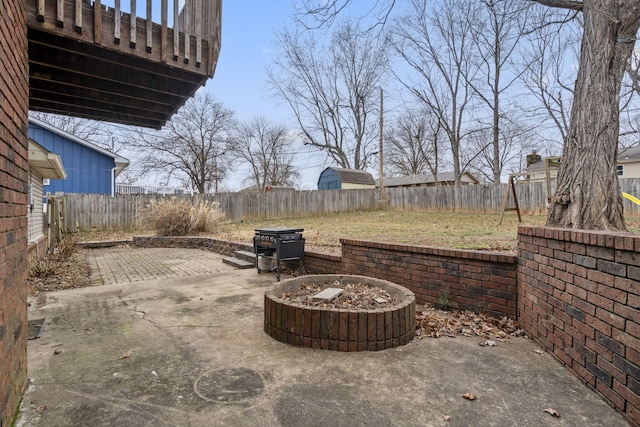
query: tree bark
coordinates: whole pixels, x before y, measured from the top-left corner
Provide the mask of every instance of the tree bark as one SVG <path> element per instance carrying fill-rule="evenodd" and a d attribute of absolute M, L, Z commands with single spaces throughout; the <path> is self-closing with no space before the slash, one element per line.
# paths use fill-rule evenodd
<path fill-rule="evenodd" d="M 581 47 L 579 69 L 577 77 L 569 131 L 564 147 L 558 177 L 556 192 L 552 199 L 547 222 L 548 226 L 582 229 L 625 230 L 621 192 L 616 169 L 619 127 L 619 96 L 621 84 L 628 62 L 632 54 L 640 22 L 640 0 L 585 0 L 583 4 L 584 30 Z"/>

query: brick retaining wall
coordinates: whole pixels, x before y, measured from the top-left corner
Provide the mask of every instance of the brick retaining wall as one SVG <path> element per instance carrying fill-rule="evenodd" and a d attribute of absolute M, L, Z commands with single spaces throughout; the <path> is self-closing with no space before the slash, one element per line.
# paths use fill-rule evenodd
<path fill-rule="evenodd" d="M 471 250 L 459 250 L 420 246 L 342 239 L 342 256 L 306 252 L 304 260 L 305 269 L 311 273 L 331 273 L 363 275 L 391 281 L 406 287 L 415 293 L 417 304 L 432 303 L 436 305 L 441 294 L 448 288 L 448 305 L 453 308 L 487 313 L 496 316 L 508 315 L 515 318 L 517 293 L 516 278 L 516 257 L 513 255 Z"/>
<path fill-rule="evenodd" d="M 1 0 L 2 19 L 0 19 L 0 426 L 10 426 L 26 383 L 27 361 L 26 357 L 27 341 L 27 288 L 26 284 L 27 270 L 27 184 L 28 180 L 27 137 L 28 84 L 27 33 L 24 2 L 11 0 Z"/>
<path fill-rule="evenodd" d="M 213 238 L 203 237 L 183 237 L 161 236 L 145 236 L 137 237 L 132 238 L 131 246 L 148 248 L 153 247 L 164 247 L 202 249 L 230 256 L 234 251 L 243 250 L 253 251 L 253 245 L 249 244 Z"/>
<path fill-rule="evenodd" d="M 587 384 L 603 395 L 610 404 L 624 413 L 636 425 L 640 425 L 640 236 L 623 233 L 584 231 L 528 226 L 519 226 L 519 265 L 518 273 L 519 295 L 519 322 L 532 337 L 538 341 Z"/>

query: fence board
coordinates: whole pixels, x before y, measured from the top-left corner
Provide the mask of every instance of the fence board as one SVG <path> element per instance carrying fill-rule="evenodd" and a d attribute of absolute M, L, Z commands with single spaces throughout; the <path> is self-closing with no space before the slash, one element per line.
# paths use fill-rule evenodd
<path fill-rule="evenodd" d="M 110 196 L 90 194 L 66 194 L 66 223 L 71 230 L 132 230 L 144 228 L 143 211 L 151 201 L 169 198 L 216 201 L 229 220 L 236 223 L 243 220 L 291 218 L 345 212 L 380 209 L 380 191 L 373 189 L 356 190 L 300 191 L 274 192 L 263 194 L 250 192 L 232 193 L 221 193 L 214 195 L 170 195 L 146 194 Z M 386 188 L 389 209 L 497 214 L 501 212 L 506 184 L 482 185 L 430 187 Z M 541 182 L 517 183 L 515 187 L 520 207 L 524 214 L 545 214 L 547 209 L 546 184 Z M 621 190 L 640 198 L 640 179 L 620 179 Z M 626 216 L 640 216 L 640 207 L 623 198 Z M 509 195 L 508 207 L 514 206 L 513 196 Z"/>

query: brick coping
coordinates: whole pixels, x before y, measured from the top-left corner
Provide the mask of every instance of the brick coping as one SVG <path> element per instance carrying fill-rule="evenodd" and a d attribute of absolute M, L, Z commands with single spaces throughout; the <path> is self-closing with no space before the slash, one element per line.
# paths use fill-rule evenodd
<path fill-rule="evenodd" d="M 407 244 L 388 243 L 376 241 L 345 239 L 340 239 L 341 243 L 354 246 L 359 246 L 385 250 L 441 256 L 445 257 L 478 260 L 511 264 L 516 264 L 517 260 L 517 256 L 513 254 L 498 252 L 492 252 L 480 250 L 458 249 L 453 249 L 441 247 Z"/>

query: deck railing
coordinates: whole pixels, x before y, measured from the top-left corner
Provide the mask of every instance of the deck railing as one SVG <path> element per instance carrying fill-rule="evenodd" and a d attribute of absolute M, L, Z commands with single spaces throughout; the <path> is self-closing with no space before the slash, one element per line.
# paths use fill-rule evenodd
<path fill-rule="evenodd" d="M 139 2 L 135 0 L 94 0 L 92 4 L 87 0 L 30 0 L 37 3 L 35 17 L 48 32 L 58 32 L 67 37 L 76 38 L 119 51 L 143 56 L 142 49 L 151 59 L 166 63 L 172 61 L 180 68 L 197 68 L 196 72 L 213 76 L 220 50 L 221 28 L 221 0 L 166 0 Z M 33 18 L 28 15 L 28 21 Z"/>

